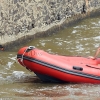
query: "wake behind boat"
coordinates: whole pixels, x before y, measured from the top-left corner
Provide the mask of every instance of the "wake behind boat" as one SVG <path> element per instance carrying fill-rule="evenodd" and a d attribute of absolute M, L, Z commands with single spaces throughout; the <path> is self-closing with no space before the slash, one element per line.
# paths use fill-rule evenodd
<path fill-rule="evenodd" d="M 81 83 L 100 83 L 100 65 L 99 67 L 100 62 L 100 58 L 98 58 L 95 60 L 89 59 L 89 58 L 73 56 L 68 56 L 56 55 L 50 54 L 44 51 L 34 47 L 35 46 L 30 46 L 28 47 L 24 47 L 19 50 L 17 56 L 18 61 L 21 65 L 34 72 L 42 81 L 47 82 L 64 82 Z"/>

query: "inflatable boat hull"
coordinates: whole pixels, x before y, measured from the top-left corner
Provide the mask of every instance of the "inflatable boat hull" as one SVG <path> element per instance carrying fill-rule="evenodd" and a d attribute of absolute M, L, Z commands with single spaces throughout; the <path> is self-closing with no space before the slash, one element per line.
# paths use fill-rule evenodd
<path fill-rule="evenodd" d="M 100 68 L 99 64 L 100 62 L 100 58 L 99 58 L 95 60 L 90 59 L 83 57 L 77 57 L 57 55 L 50 54 L 42 50 L 40 50 L 34 47 L 22 47 L 18 52 L 17 57 L 18 61 L 21 65 L 25 67 L 29 70 L 34 72 L 42 81 L 48 82 L 64 82 L 81 83 L 100 83 Z"/>

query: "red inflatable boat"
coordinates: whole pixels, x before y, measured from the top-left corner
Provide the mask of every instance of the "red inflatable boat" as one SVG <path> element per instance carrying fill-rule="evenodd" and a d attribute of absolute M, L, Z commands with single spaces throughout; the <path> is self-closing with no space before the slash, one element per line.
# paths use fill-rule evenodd
<path fill-rule="evenodd" d="M 99 67 L 100 62 L 100 58 L 98 58 L 95 60 L 90 59 L 83 57 L 79 57 L 75 56 L 75 57 L 70 56 L 66 56 L 56 55 L 50 54 L 42 50 L 40 50 L 34 47 L 35 46 L 30 46 L 28 47 L 24 47 L 19 50 L 17 56 L 18 61 L 21 65 L 34 72 L 42 81 L 49 82 L 64 82 L 81 83 L 100 83 L 100 65 Z"/>

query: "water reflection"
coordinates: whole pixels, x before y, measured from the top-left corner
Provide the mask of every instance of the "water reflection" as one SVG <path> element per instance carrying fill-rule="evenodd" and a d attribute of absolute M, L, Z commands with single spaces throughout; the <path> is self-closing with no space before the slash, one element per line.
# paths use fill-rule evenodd
<path fill-rule="evenodd" d="M 16 62 L 16 56 L 17 52 L 19 49 L 20 48 L 27 45 L 28 46 L 33 45 L 40 49 L 44 50 L 50 53 L 56 54 L 67 55 L 74 55 L 85 56 L 87 57 L 94 54 L 95 50 L 99 45 L 100 35 L 99 37 L 100 29 L 100 22 L 99 17 L 95 18 L 92 18 L 86 19 L 81 22 L 77 23 L 77 24 L 67 28 L 59 32 L 58 33 L 48 37 L 40 38 L 34 40 L 28 43 L 15 48 L 11 51 L 0 52 L 0 96 L 1 100 L 4 98 L 5 98 L 8 100 L 20 100 L 18 99 L 25 100 L 81 100 L 99 100 L 100 98 L 99 96 L 100 92 L 100 85 L 86 84 L 71 84 L 65 83 L 67 84 L 61 84 L 45 83 L 41 82 L 35 75 L 35 74 L 30 72 Z"/>

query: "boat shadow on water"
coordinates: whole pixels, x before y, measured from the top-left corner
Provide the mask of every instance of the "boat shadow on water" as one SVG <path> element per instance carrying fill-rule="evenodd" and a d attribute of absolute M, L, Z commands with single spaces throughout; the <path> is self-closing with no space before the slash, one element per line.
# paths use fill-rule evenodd
<path fill-rule="evenodd" d="M 55 100 L 80 100 L 80 99 L 85 100 L 89 100 L 90 96 L 91 98 L 91 100 L 93 100 L 93 96 L 94 96 L 94 100 L 97 100 L 99 98 L 99 94 L 98 90 L 95 89 L 98 88 L 100 85 L 89 84 L 85 83 L 86 84 L 81 83 L 75 84 L 77 83 L 69 83 L 61 82 L 63 83 L 59 82 L 61 83 L 57 82 L 59 83 L 55 82 L 56 83 L 50 82 L 44 82 L 40 80 L 37 76 L 26 76 L 26 78 L 25 76 L 23 80 L 22 78 L 23 82 L 21 83 L 25 83 L 25 82 L 29 84 L 27 84 L 28 88 L 23 91 L 25 92 L 15 92 L 15 96 L 20 97 L 27 97 L 28 99 L 32 98 L 32 100 L 40 99 L 41 100 L 50 100 L 48 99 Z M 82 99 L 84 96 L 84 98 L 86 97 L 87 99 Z M 96 93 L 98 94 L 94 94 L 94 90 Z M 93 89 L 91 92 L 91 88 Z M 32 85 L 29 85 L 30 84 Z"/>

